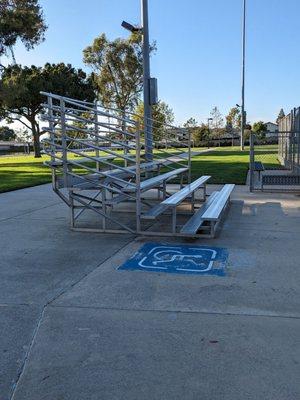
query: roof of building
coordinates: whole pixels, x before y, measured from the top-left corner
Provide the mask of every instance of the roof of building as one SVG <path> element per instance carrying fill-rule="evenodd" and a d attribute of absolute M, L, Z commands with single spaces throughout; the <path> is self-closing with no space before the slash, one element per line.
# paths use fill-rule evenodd
<path fill-rule="evenodd" d="M 25 143 L 23 142 L 7 141 L 0 141 L 0 146 L 24 146 Z"/>

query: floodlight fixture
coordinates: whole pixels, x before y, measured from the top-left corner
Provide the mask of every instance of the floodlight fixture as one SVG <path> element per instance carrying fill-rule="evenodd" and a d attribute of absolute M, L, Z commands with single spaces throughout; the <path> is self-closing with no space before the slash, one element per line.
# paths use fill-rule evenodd
<path fill-rule="evenodd" d="M 137 27 L 125 21 L 122 21 L 122 22 L 121 26 L 127 30 L 133 33 L 134 32 L 140 32 L 142 29 L 139 27 Z"/>

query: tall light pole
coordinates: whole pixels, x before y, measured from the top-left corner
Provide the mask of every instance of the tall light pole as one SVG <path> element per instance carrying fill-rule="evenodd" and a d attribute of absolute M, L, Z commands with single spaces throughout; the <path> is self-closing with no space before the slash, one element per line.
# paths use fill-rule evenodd
<path fill-rule="evenodd" d="M 145 144 L 146 156 L 147 160 L 151 161 L 153 157 L 153 144 L 152 121 L 152 114 L 150 98 L 150 50 L 149 31 L 148 8 L 148 0 L 141 0 L 141 15 L 143 38 L 143 82 L 144 114 L 144 120 L 145 138 L 146 142 Z"/>
<path fill-rule="evenodd" d="M 210 117 L 208 118 L 207 119 L 208 134 L 208 143 L 209 145 L 210 133 L 210 122 L 214 120 L 212 119 L 214 118 Z"/>
<path fill-rule="evenodd" d="M 146 158 L 151 161 L 153 157 L 152 111 L 150 106 L 157 104 L 158 101 L 157 96 L 157 80 L 150 77 L 150 49 L 149 32 L 148 9 L 148 0 L 141 0 L 141 26 L 139 27 L 133 25 L 125 21 L 121 22 L 123 27 L 131 32 L 141 32 L 143 39 L 142 47 L 143 61 L 143 89 L 144 111 L 144 119 L 145 141 Z"/>
<path fill-rule="evenodd" d="M 244 139 L 245 117 L 245 56 L 246 34 L 246 0 L 243 0 L 243 14 L 242 35 L 242 82 L 241 86 L 242 86 L 241 107 L 241 129 L 240 142 L 241 150 L 244 150 Z"/>

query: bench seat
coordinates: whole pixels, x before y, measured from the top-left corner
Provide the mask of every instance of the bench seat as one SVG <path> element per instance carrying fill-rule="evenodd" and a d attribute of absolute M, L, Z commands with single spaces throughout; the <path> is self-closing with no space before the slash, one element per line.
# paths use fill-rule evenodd
<path fill-rule="evenodd" d="M 265 168 L 262 162 L 260 161 L 254 161 L 253 165 L 254 171 L 258 172 L 258 177 L 260 181 L 261 173 L 262 172 L 266 171 L 265 170 Z"/>
<path fill-rule="evenodd" d="M 173 170 L 153 177 L 145 180 L 140 183 L 140 190 L 143 192 L 159 186 L 164 182 L 169 181 L 169 180 L 185 173 L 188 171 L 188 168 L 180 168 Z M 128 192 L 132 192 L 136 191 L 136 187 L 126 187 L 128 188 L 124 188 L 124 191 Z"/>
<path fill-rule="evenodd" d="M 196 190 L 205 185 L 207 181 L 212 177 L 210 176 L 202 176 L 196 180 L 186 186 L 163 201 L 152 208 L 146 213 L 142 215 L 142 219 L 154 219 L 161 214 L 170 207 L 175 207 L 178 205 L 188 197 L 192 195 Z"/>
<path fill-rule="evenodd" d="M 220 191 L 214 192 L 204 204 L 187 222 L 182 228 L 180 232 L 184 234 L 195 235 L 199 229 L 205 222 L 209 222 L 211 230 L 211 235 L 214 236 L 215 228 L 215 223 L 220 221 L 223 212 L 227 205 L 235 185 L 233 184 L 226 184 Z"/>
<path fill-rule="evenodd" d="M 264 171 L 265 169 L 265 168 L 262 162 L 258 161 L 256 161 L 253 163 L 254 169 L 254 170 L 260 172 L 260 171 Z"/>
<path fill-rule="evenodd" d="M 188 220 L 186 224 L 182 227 L 180 232 L 186 234 L 196 234 L 197 232 L 204 222 L 204 219 L 202 219 L 202 216 L 207 209 L 208 209 L 215 199 L 219 193 L 219 192 L 216 191 L 211 194 L 208 199 L 198 211 Z"/>
<path fill-rule="evenodd" d="M 203 220 L 216 221 L 219 219 L 222 212 L 233 190 L 235 185 L 233 184 L 225 184 L 219 193 L 216 199 L 205 212 L 202 216 Z"/>

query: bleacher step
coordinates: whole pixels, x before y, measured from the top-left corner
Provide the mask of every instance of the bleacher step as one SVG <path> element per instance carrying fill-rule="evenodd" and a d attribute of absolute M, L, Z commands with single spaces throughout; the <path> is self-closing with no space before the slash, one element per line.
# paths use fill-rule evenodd
<path fill-rule="evenodd" d="M 200 228 L 204 221 L 204 219 L 202 219 L 202 216 L 211 205 L 218 196 L 219 192 L 217 191 L 211 194 L 208 199 L 202 206 L 187 222 L 182 228 L 180 232 L 186 234 L 196 234 L 199 228 Z"/>
<path fill-rule="evenodd" d="M 192 196 L 195 191 L 201 187 L 203 187 L 206 183 L 212 176 L 202 176 L 181 189 L 177 192 L 173 194 L 169 197 L 149 210 L 148 212 L 142 215 L 142 219 L 154 219 L 165 211 L 169 207 L 175 207 L 183 201 L 188 198 Z"/>
<path fill-rule="evenodd" d="M 163 213 L 168 207 L 168 206 L 162 203 L 159 203 L 152 208 L 146 213 L 141 216 L 142 219 L 150 220 L 154 220 L 157 216 Z"/>
<path fill-rule="evenodd" d="M 212 221 L 218 221 L 223 210 L 230 197 L 231 193 L 233 190 L 235 186 L 234 184 L 227 184 L 223 186 L 218 195 L 218 197 L 204 213 L 201 217 L 205 220 Z"/>

